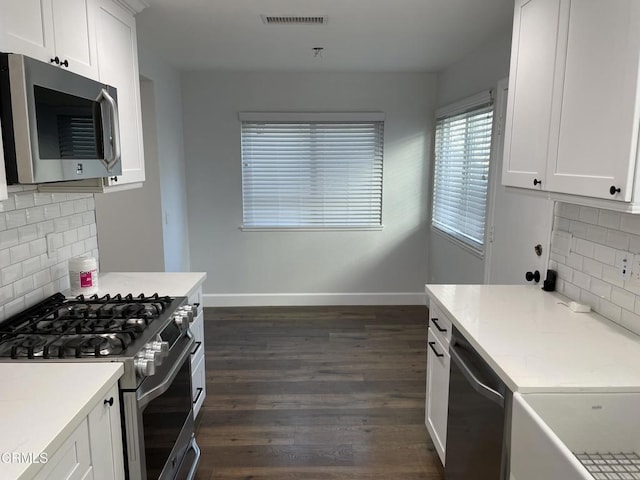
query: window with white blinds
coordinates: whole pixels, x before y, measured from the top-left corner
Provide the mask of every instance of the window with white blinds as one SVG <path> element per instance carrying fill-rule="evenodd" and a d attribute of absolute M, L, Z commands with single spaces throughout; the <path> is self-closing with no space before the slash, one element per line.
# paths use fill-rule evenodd
<path fill-rule="evenodd" d="M 484 250 L 485 222 L 492 137 L 493 115 L 493 104 L 488 92 L 456 107 L 439 114 L 436 123 L 435 146 L 435 163 L 433 197 L 432 225 L 442 231 L 467 245 L 481 254 Z"/>
<path fill-rule="evenodd" d="M 319 229 L 380 227 L 382 211 L 383 145 L 383 114 L 292 114 L 241 113 L 241 119 L 243 208 L 243 228 L 304 228 Z"/>

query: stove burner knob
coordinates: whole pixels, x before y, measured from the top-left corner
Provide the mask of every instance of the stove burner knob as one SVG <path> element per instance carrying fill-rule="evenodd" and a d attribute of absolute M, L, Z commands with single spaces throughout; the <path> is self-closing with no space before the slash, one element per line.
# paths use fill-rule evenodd
<path fill-rule="evenodd" d="M 145 358 L 138 358 L 140 357 L 134 359 L 134 366 L 137 373 L 141 376 L 151 376 L 155 374 L 155 364 L 151 361 Z"/>
<path fill-rule="evenodd" d="M 185 307 L 181 307 L 178 309 L 178 313 L 182 315 L 187 317 L 189 322 L 193 322 L 194 318 L 194 314 L 192 308 L 189 306 Z"/>
<path fill-rule="evenodd" d="M 162 359 L 160 353 L 156 351 L 149 346 L 145 346 L 147 347 L 140 353 L 141 358 L 148 360 L 154 364 L 155 365 L 159 365 L 162 363 Z"/>
<path fill-rule="evenodd" d="M 163 356 L 167 355 L 169 350 L 169 343 L 166 341 L 157 340 L 152 342 L 151 343 L 148 348 L 154 351 Z"/>
<path fill-rule="evenodd" d="M 189 321 L 188 317 L 187 316 L 182 314 L 182 312 L 177 312 L 174 316 L 174 321 L 178 327 L 188 327 Z"/>

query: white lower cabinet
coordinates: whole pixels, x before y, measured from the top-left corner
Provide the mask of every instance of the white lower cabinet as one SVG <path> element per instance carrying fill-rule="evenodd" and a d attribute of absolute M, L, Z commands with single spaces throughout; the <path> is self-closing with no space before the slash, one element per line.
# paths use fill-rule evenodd
<path fill-rule="evenodd" d="M 452 330 L 452 322 L 442 311 L 438 306 L 431 302 L 429 309 L 429 317 L 427 346 L 426 388 L 425 417 L 425 424 L 443 465 L 445 463 L 448 405 L 450 357 L 449 346 Z"/>
<path fill-rule="evenodd" d="M 199 314 L 190 326 L 190 331 L 195 340 L 195 345 L 192 351 L 191 356 L 192 386 L 192 397 L 194 418 L 198 414 L 204 402 L 206 395 L 206 384 L 204 336 L 204 314 L 202 306 L 202 286 L 200 285 L 189 297 L 189 304 L 193 305 L 197 305 Z"/>
<path fill-rule="evenodd" d="M 58 450 L 49 457 L 47 462 L 39 473 L 35 476 L 34 480 L 124 480 L 124 462 L 118 390 L 117 384 L 114 384 L 106 395 L 100 398 L 88 415 L 66 440 Z"/>
<path fill-rule="evenodd" d="M 426 399 L 425 420 L 426 425 L 440 459 L 444 465 L 445 459 L 447 424 L 450 356 L 448 351 L 435 333 L 433 328 L 429 328 L 427 348 L 427 364 L 426 383 L 427 395 Z"/>

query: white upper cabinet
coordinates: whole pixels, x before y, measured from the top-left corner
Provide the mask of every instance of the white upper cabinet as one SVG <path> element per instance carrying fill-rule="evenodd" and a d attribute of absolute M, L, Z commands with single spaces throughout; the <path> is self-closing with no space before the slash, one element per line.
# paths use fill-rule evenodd
<path fill-rule="evenodd" d="M 73 72 L 94 79 L 98 79 L 96 42 L 93 30 L 93 0 L 5 0 L 2 4 L 2 16 L 0 34 L 0 51 L 24 54 L 42 61 L 56 64 Z"/>
<path fill-rule="evenodd" d="M 118 176 L 69 182 L 48 183 L 39 185 L 40 191 L 89 192 L 107 192 L 142 186 L 145 176 L 136 29 L 133 13 L 140 10 L 126 3 L 109 0 L 3 0 L 0 4 L 0 51 L 23 54 L 48 62 L 57 58 L 65 68 L 82 75 L 116 87 L 119 113 L 122 175 Z"/>
<path fill-rule="evenodd" d="M 122 176 L 107 179 L 109 185 L 121 185 L 144 181 L 145 177 L 142 129 L 139 76 L 138 67 L 136 29 L 134 16 L 110 0 L 100 0 L 97 7 L 96 24 L 99 77 L 101 82 L 117 87 L 120 128 L 120 136 L 122 160 Z"/>
<path fill-rule="evenodd" d="M 639 81 L 640 61 L 640 3 L 635 0 L 516 0 L 503 173 L 503 184 L 591 198 L 638 203 L 636 173 L 640 95 Z M 607 202 L 601 206 L 638 211 L 636 207 L 612 206 L 615 202 Z M 576 203 L 587 203 L 578 199 Z"/>
<path fill-rule="evenodd" d="M 517 2 L 515 8 L 514 27 L 507 108 L 503 171 L 503 183 L 514 186 L 541 189 L 545 174 L 551 116 L 551 106 L 553 94 L 553 84 L 560 0 L 531 0 Z"/>

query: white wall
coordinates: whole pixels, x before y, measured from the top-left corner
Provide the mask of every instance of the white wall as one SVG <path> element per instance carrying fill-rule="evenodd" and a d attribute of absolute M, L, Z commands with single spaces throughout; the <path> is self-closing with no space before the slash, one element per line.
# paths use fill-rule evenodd
<path fill-rule="evenodd" d="M 427 278 L 427 245 L 428 187 L 432 122 L 435 98 L 435 76 L 428 74 L 341 74 L 184 72 L 182 77 L 185 145 L 187 167 L 191 268 L 209 272 L 204 288 L 206 304 L 277 304 L 423 302 L 423 291 Z M 383 231 L 321 232 L 241 232 L 242 204 L 239 111 L 382 111 L 386 113 L 383 200 Z"/>
<path fill-rule="evenodd" d="M 463 59 L 438 74 L 437 83 L 438 87 L 437 100 L 438 108 L 485 90 L 495 88 L 499 80 L 508 76 L 510 56 L 511 32 L 509 31 L 498 36 Z M 444 236 L 431 232 L 428 245 L 429 255 L 429 283 L 483 283 L 484 277 L 484 259 L 457 245 Z"/>
<path fill-rule="evenodd" d="M 139 67 L 142 78 L 141 89 L 146 180 L 141 188 L 114 193 L 96 195 L 96 210 L 99 240 L 101 251 L 101 270 L 106 271 L 189 271 L 189 261 L 185 172 L 182 127 L 182 112 L 180 78 L 179 73 L 157 61 L 141 50 L 139 54 Z"/>

